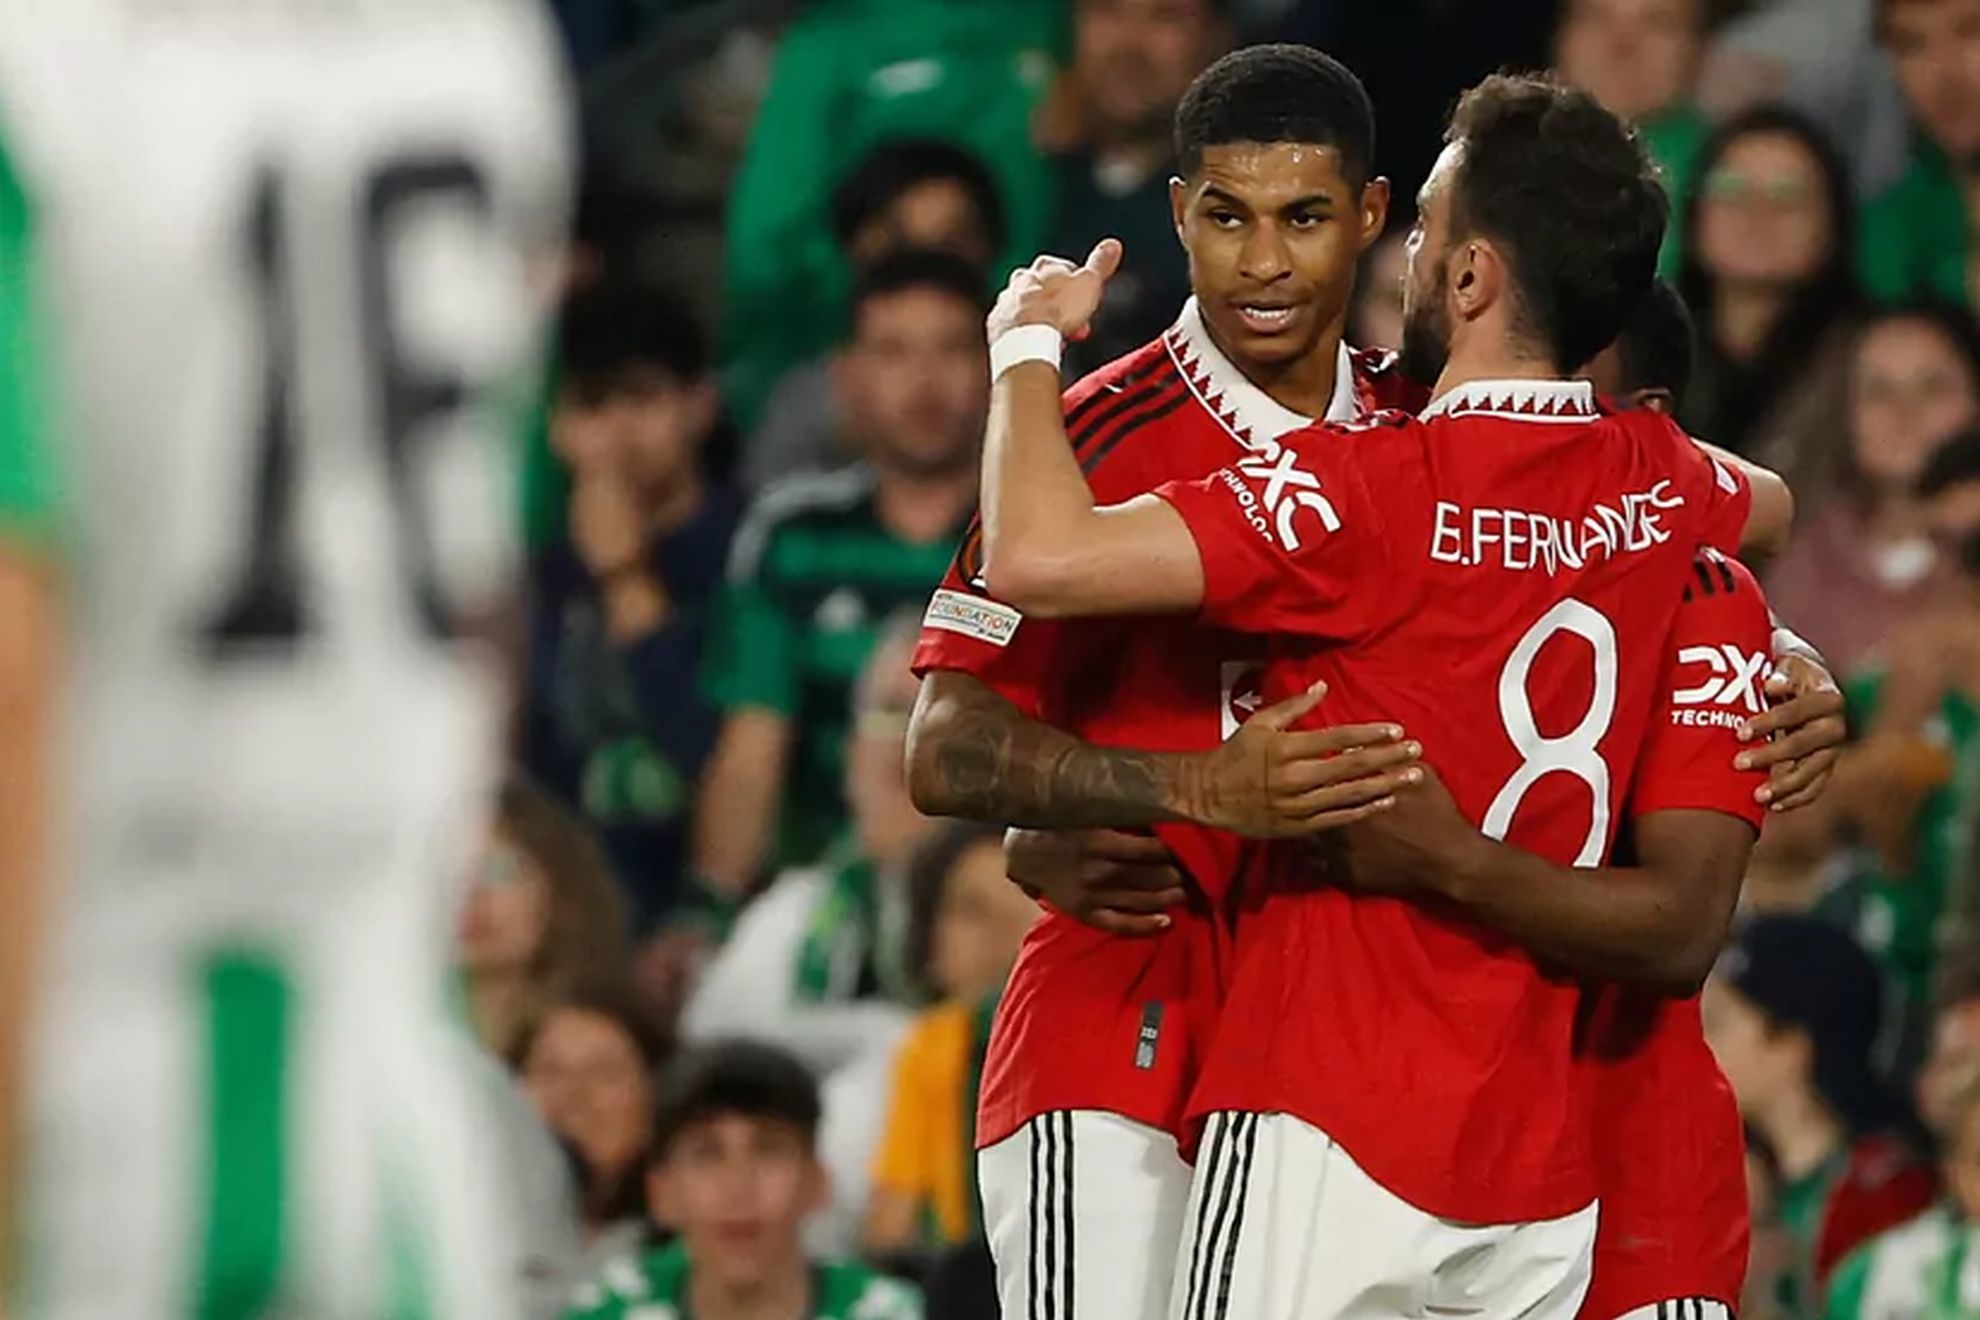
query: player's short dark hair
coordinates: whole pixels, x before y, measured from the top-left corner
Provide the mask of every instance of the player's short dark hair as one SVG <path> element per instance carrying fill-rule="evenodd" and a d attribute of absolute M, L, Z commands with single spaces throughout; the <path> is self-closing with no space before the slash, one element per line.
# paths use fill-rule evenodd
<path fill-rule="evenodd" d="M 711 368 L 710 347 L 689 305 L 670 293 L 624 284 L 610 283 L 574 294 L 565 304 L 559 322 L 557 349 L 559 369 L 567 379 L 604 388 L 629 371 L 658 368 L 682 385 L 702 380 Z"/>
<path fill-rule="evenodd" d="M 663 1161 L 682 1132 L 690 1126 L 722 1116 L 741 1116 L 785 1124 L 800 1132 L 807 1147 L 814 1145 L 822 1112 L 818 1083 L 802 1062 L 785 1050 L 755 1041 L 737 1039 L 710 1043 L 682 1054 L 662 1079 L 655 1114 L 651 1158 Z"/>
<path fill-rule="evenodd" d="M 1682 399 L 1689 387 L 1696 356 L 1696 334 L 1693 320 L 1683 297 L 1667 281 L 1657 280 L 1632 312 L 1616 341 L 1621 375 L 1620 392 L 1625 394 L 1654 389 L 1668 392 L 1673 399 Z"/>
<path fill-rule="evenodd" d="M 1453 239 L 1476 235 L 1492 238 L 1510 265 L 1525 328 L 1563 369 L 1589 361 L 1613 340 L 1651 285 L 1669 207 L 1650 158 L 1632 131 L 1588 94 L 1542 76 L 1493 75 L 1465 93 L 1454 112 L 1445 140 L 1464 143 L 1464 156 L 1453 183 Z"/>
<path fill-rule="evenodd" d="M 945 251 L 909 248 L 889 253 L 858 272 L 849 301 L 849 324 L 856 328 L 863 307 L 873 300 L 914 289 L 929 288 L 950 294 L 980 314 L 987 312 L 986 277 L 982 269 L 961 256 Z"/>
<path fill-rule="evenodd" d="M 1375 144 L 1374 112 L 1367 91 L 1357 76 L 1337 59 L 1309 46 L 1283 43 L 1250 46 L 1225 54 L 1196 77 L 1179 104 L 1175 118 L 1175 153 L 1182 173 L 1192 175 L 1200 168 L 1205 148 L 1236 143 L 1297 143 L 1331 147 L 1341 152 L 1345 174 L 1358 186 L 1371 175 Z"/>
<path fill-rule="evenodd" d="M 916 186 L 933 181 L 953 181 L 969 196 L 991 251 L 1002 250 L 1006 239 L 1006 218 L 1002 196 L 992 173 L 978 156 L 953 142 L 932 138 L 905 138 L 882 142 L 862 157 L 833 189 L 829 209 L 833 238 L 842 249 L 849 248 L 858 231 Z"/>

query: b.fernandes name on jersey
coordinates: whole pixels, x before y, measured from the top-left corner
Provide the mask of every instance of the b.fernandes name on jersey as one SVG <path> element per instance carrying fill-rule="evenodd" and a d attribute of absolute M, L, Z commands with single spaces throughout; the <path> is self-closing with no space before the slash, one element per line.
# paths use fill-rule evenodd
<path fill-rule="evenodd" d="M 1429 554 L 1433 561 L 1468 566 L 1487 566 L 1519 571 L 1538 569 L 1554 576 L 1563 566 L 1575 571 L 1596 560 L 1646 550 L 1670 540 L 1672 533 L 1662 525 L 1661 514 L 1685 506 L 1684 498 L 1671 492 L 1671 482 L 1663 479 L 1647 491 L 1623 494 L 1614 504 L 1598 503 L 1579 519 L 1516 509 L 1469 508 L 1447 501 L 1437 501 Z"/>

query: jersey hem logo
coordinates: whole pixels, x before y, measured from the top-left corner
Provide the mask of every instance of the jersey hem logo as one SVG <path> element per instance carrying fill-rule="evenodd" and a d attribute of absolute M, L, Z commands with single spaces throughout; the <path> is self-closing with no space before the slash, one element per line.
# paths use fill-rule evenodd
<path fill-rule="evenodd" d="M 935 592 L 924 615 L 923 626 L 959 634 L 999 647 L 1008 646 L 1024 616 L 1018 610 L 1000 602 L 980 597 L 973 597 L 944 588 Z"/>

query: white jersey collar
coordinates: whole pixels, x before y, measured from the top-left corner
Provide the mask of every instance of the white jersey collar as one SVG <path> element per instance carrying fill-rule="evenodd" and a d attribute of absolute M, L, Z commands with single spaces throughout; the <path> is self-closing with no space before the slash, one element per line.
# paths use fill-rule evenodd
<path fill-rule="evenodd" d="M 1426 420 L 1439 416 L 1481 415 L 1540 422 L 1585 421 L 1598 415 L 1593 387 L 1587 380 L 1529 379 L 1476 380 L 1453 388 L 1431 402 L 1419 415 Z"/>
<path fill-rule="evenodd" d="M 1169 354 L 1192 392 L 1240 443 L 1250 446 L 1279 438 L 1292 431 L 1311 425 L 1313 420 L 1278 403 L 1246 377 L 1212 340 L 1194 296 L 1186 301 L 1176 322 L 1163 336 Z M 1354 421 L 1360 414 L 1352 355 L 1344 344 L 1338 348 L 1336 382 L 1325 422 Z"/>

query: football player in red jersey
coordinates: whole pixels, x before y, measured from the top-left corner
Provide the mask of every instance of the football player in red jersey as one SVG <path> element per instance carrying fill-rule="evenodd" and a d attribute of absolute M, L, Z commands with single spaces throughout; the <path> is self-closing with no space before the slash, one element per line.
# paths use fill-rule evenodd
<path fill-rule="evenodd" d="M 1589 984 L 1581 1037 L 1601 1211 L 1583 1320 L 1651 1320 L 1668 1315 L 1730 1320 L 1746 1273 L 1749 1226 L 1742 1128 L 1734 1098 L 1704 1038 L 1695 984 L 1724 940 L 1745 865 L 1767 807 L 1760 799 L 1765 776 L 1744 753 L 1742 733 L 1765 713 L 1781 682 L 1769 663 L 1776 633 L 1758 586 L 1739 563 L 1705 551 L 1696 561 L 1664 653 L 1662 700 L 1634 766 L 1627 804 L 1637 854 L 1658 864 L 1670 920 L 1644 931 L 1642 981 Z M 1394 811 L 1350 836 L 1351 864 L 1341 875 L 1355 887 L 1422 899 L 1450 877 L 1470 875 L 1470 883 L 1510 885 L 1600 883 L 1616 874 L 1571 872 L 1507 850 L 1480 850 L 1476 831 L 1444 793 L 1405 794 Z M 1598 392 L 1622 405 L 1667 410 L 1689 380 L 1693 328 L 1680 296 L 1661 282 L 1639 305 L 1620 338 L 1587 369 Z"/>
<path fill-rule="evenodd" d="M 1595 1249 L 1593 1283 L 1581 1311 L 1582 1320 L 1649 1320 L 1666 1315 L 1732 1320 L 1747 1270 L 1749 1224 L 1742 1124 L 1730 1088 L 1705 1042 L 1697 996 L 1669 1000 L 1650 988 L 1620 984 L 1590 989 L 1591 1112 L 1602 1210 Z M 1759 772 L 1739 768 L 1743 726 L 1763 713 L 1768 690 L 1784 681 L 1759 657 L 1774 651 L 1772 623 L 1757 585 L 1738 563 L 1707 563 L 1688 587 L 1667 654 L 1666 708 L 1655 718 L 1631 786 L 1631 816 L 1640 830 L 1681 829 L 1693 848 L 1710 848 L 1699 831 L 1726 832 L 1728 819 L 1759 826 L 1763 814 L 1752 781 Z M 1681 296 L 1661 281 L 1634 314 L 1621 337 L 1588 371 L 1598 391 L 1629 405 L 1669 411 L 1688 386 L 1695 332 Z M 1734 877 L 1729 891 L 1702 896 L 1714 912 L 1731 913 L 1739 891 Z M 1662 823 L 1649 818 L 1661 810 L 1715 812 L 1716 820 L 1687 815 Z"/>
<path fill-rule="evenodd" d="M 1172 1136 L 1214 1006 L 1212 929 L 1199 902 L 1185 906 L 1164 846 L 1148 837 L 1100 832 L 1014 835 L 1013 874 L 1039 883 L 1061 906 L 1035 928 L 1006 998 L 986 1075 L 978 1143 L 993 1148 L 984 1170 L 987 1215 L 1008 1310 L 1091 1310 L 1126 1317 L 1161 1315 L 1188 1176 Z M 1163 340 L 1077 385 L 1066 402 L 1100 496 L 1120 499 L 1225 462 L 1233 441 L 1268 444 L 1290 424 L 1284 402 L 1336 417 L 1419 401 L 1382 356 L 1348 352 L 1339 339 L 1356 254 L 1380 225 L 1381 180 L 1360 188 L 1358 210 L 1341 204 L 1367 169 L 1364 99 L 1351 74 L 1312 50 L 1255 47 L 1206 72 L 1179 115 L 1179 155 L 1189 164 L 1175 203 L 1200 299 Z M 980 590 L 980 542 L 973 540 L 931 608 L 918 666 L 929 675 L 915 729 L 914 787 L 927 810 L 1047 824 L 1125 825 L 1150 819 L 1153 765 L 1127 753 L 1101 754 L 1029 716 L 1046 712 L 1074 734 L 1147 747 L 1208 748 L 1256 708 L 1257 641 L 1192 625 L 1027 624 Z M 1839 732 L 1806 733 L 1831 710 L 1807 692 L 1769 717 L 1801 731 L 1773 745 L 1783 797 L 1807 793 L 1826 773 Z M 1326 785 L 1384 765 L 1359 753 L 1323 767 L 1296 766 L 1278 787 L 1311 827 L 1394 786 L 1381 776 L 1340 793 Z M 1375 729 L 1347 729 L 1280 740 L 1288 755 L 1319 753 L 1370 739 Z M 1135 944 L 1080 928 L 1065 912 L 1080 911 L 1109 932 L 1158 936 Z M 1191 389 L 1157 373 L 1185 367 Z M 1058 1241 L 1049 1269 L 1042 1258 L 1046 1234 Z M 1226 748 L 1260 765 L 1252 746 Z M 1831 687 L 1818 669 L 1808 689 Z"/>
<path fill-rule="evenodd" d="M 1029 935 L 1002 1002 L 983 1076 L 977 1131 L 985 1215 L 1006 1315 L 1158 1320 L 1164 1313 L 1191 1176 L 1175 1138 L 1214 1011 L 1218 959 L 1214 924 L 1200 893 L 1186 898 L 1164 845 L 1153 836 L 1097 832 L 1028 836 L 1021 877 L 1043 881 L 1097 868 L 1117 883 L 1093 899 L 1102 926 L 1152 937 L 1122 940 L 1050 907 Z M 1222 466 L 1318 418 L 1348 421 L 1376 409 L 1422 402 L 1393 369 L 1393 354 L 1351 351 L 1341 341 L 1358 258 L 1385 228 L 1388 184 L 1372 176 L 1373 116 L 1358 79 L 1310 48 L 1266 46 L 1231 54 L 1200 76 L 1180 106 L 1173 206 L 1196 294 L 1166 335 L 1076 384 L 1063 398 L 1063 418 L 1086 476 L 1103 500 L 1121 500 Z M 910 783 L 923 810 L 1031 825 L 1133 827 L 1169 818 L 1154 796 L 1149 760 L 1079 742 L 1173 751 L 1216 748 L 1256 706 L 1263 642 L 1184 619 L 1061 623 L 1027 619 L 983 590 L 980 537 L 972 536 L 928 611 L 916 668 L 927 676 L 913 730 Z M 1387 796 L 1410 753 L 1385 727 L 1306 734 L 1304 778 L 1278 785 L 1311 828 Z M 1262 797 L 1234 792 L 1198 809 L 1217 824 L 1273 829 Z M 1226 760 L 1265 766 L 1250 740 L 1227 745 Z M 1258 732 L 1281 727 L 1303 704 L 1264 714 Z M 1369 746 L 1322 764 L 1320 754 Z"/>
<path fill-rule="evenodd" d="M 1610 341 L 1649 285 L 1665 207 L 1640 146 L 1590 98 L 1538 80 L 1493 78 L 1465 96 L 1412 238 L 1405 352 L 1439 374 L 1438 397 L 1419 420 L 1392 413 L 1365 427 L 1290 434 L 1206 479 L 1098 509 L 1063 438 L 1051 361 L 1055 331 L 1078 332 L 1120 254 L 1104 243 L 1080 270 L 1047 258 L 1015 276 L 992 319 L 996 388 L 984 474 L 985 572 L 990 590 L 1037 616 L 1200 611 L 1205 621 L 1278 636 L 1267 694 L 1332 682 L 1335 717 L 1390 718 L 1437 732 L 1439 769 L 1467 818 L 1542 859 L 1588 867 L 1605 857 L 1627 778 L 1650 722 L 1663 649 L 1696 548 L 1786 528 L 1789 501 L 1775 479 L 1737 475 L 1649 412 L 1602 416 L 1586 383 L 1559 379 Z M 1571 1045 L 1578 993 L 1526 950 L 1580 974 L 1640 976 L 1646 932 L 1671 936 L 1654 864 L 1632 884 L 1474 885 L 1445 876 L 1437 906 L 1314 887 L 1310 857 L 1272 848 L 1245 888 L 1245 924 L 1228 996 L 1191 1108 L 1210 1117 L 1210 1141 L 1193 1187 L 1189 1252 L 1179 1262 L 1171 1313 L 1266 1318 L 1441 1308 L 1570 1317 L 1588 1286 L 1596 1180 Z M 1462 705 L 1467 693 L 1496 693 L 1496 720 Z"/>

